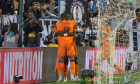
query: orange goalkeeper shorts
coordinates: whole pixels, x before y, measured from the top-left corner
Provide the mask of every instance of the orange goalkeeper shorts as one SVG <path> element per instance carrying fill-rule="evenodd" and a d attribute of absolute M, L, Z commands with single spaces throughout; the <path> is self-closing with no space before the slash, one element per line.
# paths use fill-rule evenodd
<path fill-rule="evenodd" d="M 62 56 L 63 57 L 67 56 L 71 56 L 75 55 L 74 44 L 60 44 L 58 47 L 58 56 Z"/>
<path fill-rule="evenodd" d="M 110 58 L 110 47 L 103 47 L 102 54 L 102 60 L 105 60 Z"/>

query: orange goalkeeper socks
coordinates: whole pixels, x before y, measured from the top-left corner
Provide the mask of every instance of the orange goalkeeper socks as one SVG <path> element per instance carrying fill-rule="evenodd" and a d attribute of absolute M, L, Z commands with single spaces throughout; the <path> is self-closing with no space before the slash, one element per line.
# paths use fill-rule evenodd
<path fill-rule="evenodd" d="M 64 64 L 64 77 L 67 77 L 68 69 L 68 65 L 66 64 Z"/>
<path fill-rule="evenodd" d="M 58 75 L 60 76 L 62 73 L 63 67 L 63 63 L 59 62 L 58 65 Z"/>
<path fill-rule="evenodd" d="M 115 64 L 114 67 L 116 69 L 123 74 L 124 74 L 124 69 L 119 66 L 120 65 Z"/>
<path fill-rule="evenodd" d="M 71 73 L 75 74 L 75 62 L 73 61 L 70 62 L 70 67 Z"/>
<path fill-rule="evenodd" d="M 75 76 L 78 76 L 79 70 L 79 65 L 77 64 L 75 64 Z"/>

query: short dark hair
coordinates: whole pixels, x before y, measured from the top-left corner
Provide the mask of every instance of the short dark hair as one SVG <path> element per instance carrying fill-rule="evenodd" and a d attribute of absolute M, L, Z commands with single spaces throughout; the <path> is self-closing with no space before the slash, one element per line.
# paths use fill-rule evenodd
<path fill-rule="evenodd" d="M 67 18 L 67 14 L 66 13 L 62 13 L 60 17 L 62 20 L 66 20 Z"/>
<path fill-rule="evenodd" d="M 140 13 L 140 8 L 137 8 L 135 12 L 137 16 L 137 13 Z"/>
<path fill-rule="evenodd" d="M 16 23 L 12 23 L 10 27 L 10 31 L 14 32 L 14 34 L 19 34 L 18 28 L 18 24 Z"/>
<path fill-rule="evenodd" d="M 55 28 L 55 25 L 52 25 L 51 28 Z"/>
<path fill-rule="evenodd" d="M 27 13 L 32 12 L 33 14 L 33 10 L 29 9 L 27 12 Z"/>
<path fill-rule="evenodd" d="M 33 6 L 35 4 L 39 5 L 38 4 L 37 2 L 33 2 L 32 5 Z"/>
<path fill-rule="evenodd" d="M 11 27 L 8 25 L 4 25 L 1 32 L 1 35 L 4 35 L 7 31 L 8 33 L 8 27 Z"/>
<path fill-rule="evenodd" d="M 68 20 L 72 20 L 72 15 L 71 14 L 67 14 L 67 18 Z"/>
<path fill-rule="evenodd" d="M 89 26 L 86 24 L 84 24 L 80 27 L 83 28 L 87 28 Z"/>
<path fill-rule="evenodd" d="M 42 2 L 41 7 L 42 7 L 47 4 L 43 3 Z"/>

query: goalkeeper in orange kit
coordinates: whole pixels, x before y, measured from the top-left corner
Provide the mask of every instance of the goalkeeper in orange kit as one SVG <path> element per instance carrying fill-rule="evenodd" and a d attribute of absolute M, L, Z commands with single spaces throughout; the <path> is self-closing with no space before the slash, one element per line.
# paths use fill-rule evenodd
<path fill-rule="evenodd" d="M 102 52 L 99 56 L 98 60 L 96 64 L 95 69 L 98 69 L 98 65 L 99 67 L 98 63 L 101 61 L 105 60 L 109 61 L 107 62 L 110 63 L 110 54 L 112 53 L 110 53 L 112 45 L 110 41 L 109 43 L 109 38 L 112 38 L 110 37 L 111 31 L 111 30 L 109 26 L 108 27 L 108 23 L 105 19 L 105 21 L 103 21 L 103 25 L 102 23 L 103 27 L 99 27 L 98 25 L 93 22 L 90 23 L 95 26 L 96 26 L 102 30 L 101 32 L 103 32 L 103 43 Z M 119 65 L 115 64 L 114 65 L 115 70 L 116 69 L 123 74 L 124 74 L 124 69 L 122 69 Z M 100 59 L 101 57 L 101 60 Z"/>
<path fill-rule="evenodd" d="M 74 48 L 75 54 L 75 81 L 80 81 L 80 80 L 78 76 L 79 71 L 78 58 L 78 53 L 76 45 L 75 39 L 73 39 Z M 67 82 L 67 78 L 68 68 L 68 58 L 67 55 L 64 61 L 64 82 Z M 68 14 L 67 17 L 67 22 L 68 20 L 71 24 L 69 25 L 72 25 L 75 32 L 77 31 L 76 27 L 77 29 L 76 22 L 72 20 L 72 15 Z"/>
<path fill-rule="evenodd" d="M 74 29 L 73 28 L 73 27 L 70 22 L 66 20 L 67 16 L 65 13 L 62 13 L 60 17 L 61 19 L 62 20 L 56 23 L 56 29 L 57 33 L 56 31 L 55 36 L 59 35 L 58 36 L 58 55 L 59 59 L 58 68 L 58 73 L 59 77 L 57 81 L 58 82 L 62 81 L 62 75 L 63 65 L 64 57 L 67 56 L 70 60 L 70 64 L 71 76 L 71 80 L 74 80 L 75 68 L 75 61 L 74 57 L 75 53 L 73 41 L 75 33 Z"/>

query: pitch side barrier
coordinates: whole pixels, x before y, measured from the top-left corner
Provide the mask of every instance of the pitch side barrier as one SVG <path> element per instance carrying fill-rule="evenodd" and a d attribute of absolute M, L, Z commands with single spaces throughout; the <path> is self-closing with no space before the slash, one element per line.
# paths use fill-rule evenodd
<path fill-rule="evenodd" d="M 58 77 L 58 73 L 57 72 L 58 68 L 58 64 L 57 51 L 58 48 L 52 48 L 46 47 L 48 48 L 24 48 L 6 49 L 0 49 L 0 84 L 15 84 L 14 81 L 14 75 L 23 76 L 23 78 L 20 83 L 21 84 L 26 84 L 44 82 L 49 82 L 56 81 Z M 88 48 L 78 47 L 78 52 L 79 60 L 78 58 L 79 64 L 79 69 L 84 69 L 82 68 L 89 69 L 94 69 L 97 58 L 101 52 L 100 49 L 94 48 Z M 115 58 L 114 62 L 124 68 L 125 68 L 125 60 L 127 55 L 128 47 L 116 47 L 115 56 Z M 108 69 L 104 69 L 104 67 L 108 67 L 109 68 L 109 63 L 108 65 L 107 61 L 103 61 L 102 66 L 103 66 L 102 70 L 104 71 L 104 74 L 108 73 L 109 69 Z M 135 71 L 137 68 L 137 63 L 133 64 L 132 71 Z M 120 73 L 116 70 L 114 70 L 114 74 L 118 74 Z M 79 72 L 79 77 L 81 74 L 81 72 Z M 71 74 L 68 74 L 68 78 L 70 75 Z M 69 70 L 70 72 L 70 69 Z"/>

